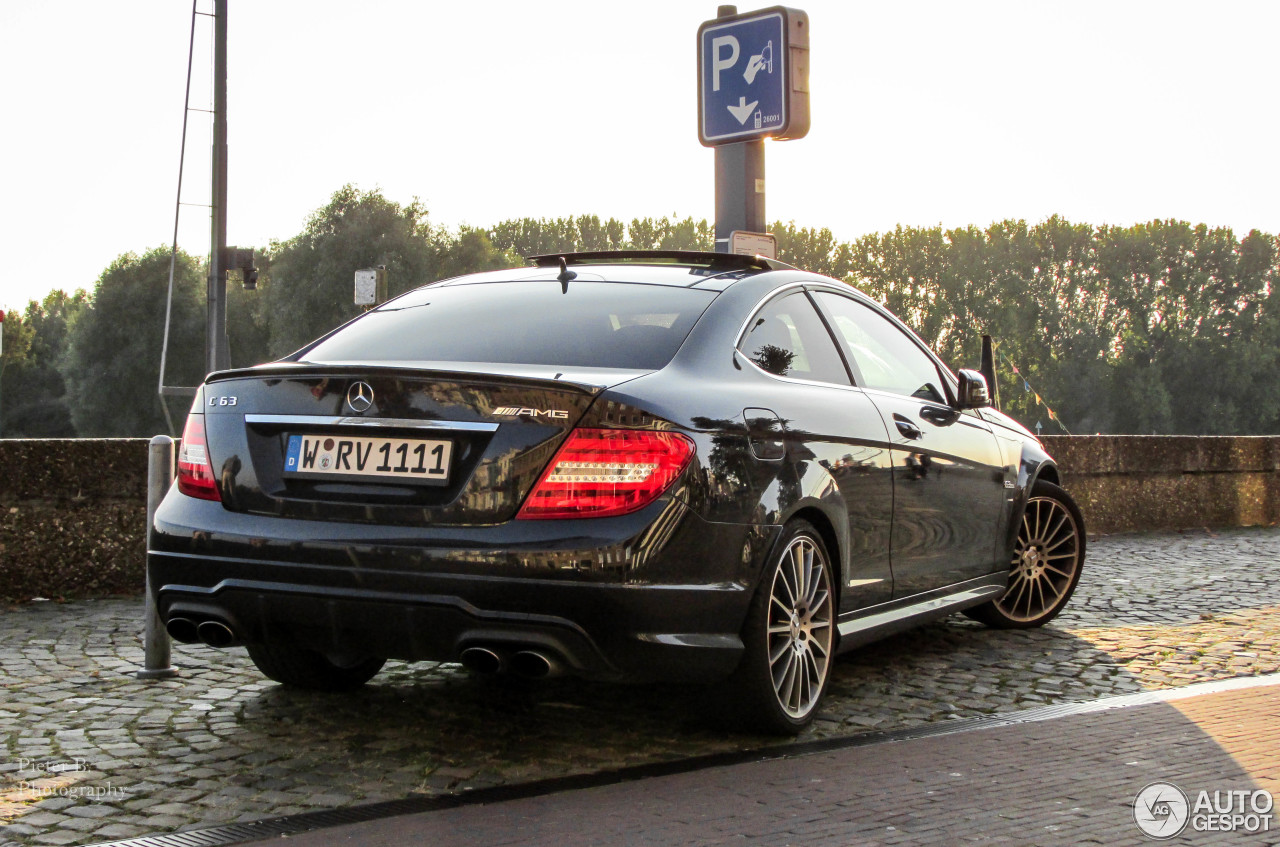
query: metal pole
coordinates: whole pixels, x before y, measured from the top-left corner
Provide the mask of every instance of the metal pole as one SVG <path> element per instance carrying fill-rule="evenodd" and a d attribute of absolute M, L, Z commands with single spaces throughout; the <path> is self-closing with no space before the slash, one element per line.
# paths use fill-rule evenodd
<path fill-rule="evenodd" d="M 208 285 L 208 304 L 206 338 L 207 372 L 230 368 L 229 347 L 226 334 L 226 269 L 224 265 L 226 249 L 228 168 L 227 127 L 227 0 L 215 0 L 215 11 L 213 159 L 212 179 L 211 252 Z"/>
<path fill-rule="evenodd" d="M 763 139 L 715 147 L 715 203 L 716 209 L 715 246 L 716 252 L 729 252 L 731 233 L 736 230 L 762 233 L 767 231 L 765 207 L 765 153 Z"/>
<path fill-rule="evenodd" d="M 136 672 L 136 678 L 143 680 L 169 679 L 178 676 L 178 671 L 171 666 L 171 642 L 158 616 L 149 567 L 146 578 L 146 600 L 144 646 L 144 668 Z M 150 441 L 148 461 L 147 519 L 147 533 L 148 545 L 158 507 L 173 481 L 175 441 L 167 435 L 155 435 Z"/>

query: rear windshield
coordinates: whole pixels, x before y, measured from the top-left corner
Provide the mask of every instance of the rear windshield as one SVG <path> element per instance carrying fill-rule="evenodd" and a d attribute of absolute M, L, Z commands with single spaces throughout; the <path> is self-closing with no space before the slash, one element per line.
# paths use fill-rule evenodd
<path fill-rule="evenodd" d="M 557 280 L 442 285 L 413 291 L 371 312 L 300 354 L 303 362 L 394 361 L 481 362 L 637 369 L 656 369 L 667 365 L 716 292 L 659 285 L 573 281 L 565 292 Z"/>

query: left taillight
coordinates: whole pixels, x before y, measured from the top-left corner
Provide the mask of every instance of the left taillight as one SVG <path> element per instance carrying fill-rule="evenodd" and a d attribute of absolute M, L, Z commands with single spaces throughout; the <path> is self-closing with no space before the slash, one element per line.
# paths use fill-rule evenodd
<path fill-rule="evenodd" d="M 189 496 L 201 499 L 220 501 L 220 496 L 210 462 L 203 414 L 194 413 L 187 416 L 177 463 L 177 483 L 180 492 Z"/>
<path fill-rule="evenodd" d="M 631 513 L 649 505 L 671 486 L 688 465 L 694 454 L 694 445 L 686 436 L 670 432 L 606 429 L 576 429 L 565 441 L 517 515 L 517 519 L 551 519 L 612 516 Z"/>

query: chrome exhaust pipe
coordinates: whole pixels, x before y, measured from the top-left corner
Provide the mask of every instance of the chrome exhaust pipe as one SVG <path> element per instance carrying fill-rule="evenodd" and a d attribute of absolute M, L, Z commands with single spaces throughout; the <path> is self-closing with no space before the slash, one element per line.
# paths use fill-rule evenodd
<path fill-rule="evenodd" d="M 169 619 L 165 625 L 165 629 L 173 640 L 183 644 L 197 643 L 200 639 L 196 622 L 184 617 L 175 617 Z"/>
<path fill-rule="evenodd" d="M 208 620 L 199 624 L 196 631 L 200 641 L 209 646 L 217 648 L 229 647 L 237 643 L 237 638 L 228 626 L 218 621 Z"/>
<path fill-rule="evenodd" d="M 525 649 L 514 654 L 511 660 L 511 668 L 512 672 L 527 678 L 538 679 L 561 675 L 563 667 L 554 659 L 540 652 Z"/>
<path fill-rule="evenodd" d="M 459 658 L 462 665 L 473 672 L 483 674 L 496 674 L 505 670 L 506 662 L 501 654 L 487 647 L 474 646 L 464 649 L 461 653 Z"/>

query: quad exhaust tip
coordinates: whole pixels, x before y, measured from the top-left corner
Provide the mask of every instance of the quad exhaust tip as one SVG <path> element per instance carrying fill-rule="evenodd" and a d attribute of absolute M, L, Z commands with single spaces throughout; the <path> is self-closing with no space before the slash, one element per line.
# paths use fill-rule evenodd
<path fill-rule="evenodd" d="M 459 660 L 468 669 L 476 673 L 491 675 L 509 672 L 515 675 L 531 679 L 540 679 L 560 675 L 563 671 L 563 667 L 559 661 L 539 651 L 524 649 L 508 654 L 500 649 L 483 646 L 471 646 L 461 652 Z"/>
<path fill-rule="evenodd" d="M 464 667 L 474 672 L 482 674 L 496 674 L 506 670 L 506 661 L 501 654 L 487 647 L 474 646 L 463 650 L 460 656 L 460 660 Z"/>
<path fill-rule="evenodd" d="M 196 621 L 185 617 L 172 617 L 165 623 L 165 629 L 173 640 L 184 644 L 203 643 L 211 647 L 220 648 L 234 646 L 240 643 L 232 629 L 226 624 L 217 620 Z"/>
<path fill-rule="evenodd" d="M 511 660 L 511 670 L 518 675 L 534 679 L 539 679 L 559 675 L 562 669 L 556 661 L 541 652 L 526 650 L 515 653 Z"/>
<path fill-rule="evenodd" d="M 197 623 L 187 618 L 179 617 L 169 618 L 165 626 L 167 632 L 174 641 L 187 644 L 200 642 Z"/>
<path fill-rule="evenodd" d="M 229 647 L 237 643 L 236 637 L 232 630 L 222 622 L 212 620 L 208 620 L 198 624 L 197 633 L 200 641 L 209 646 L 217 648 Z"/>

